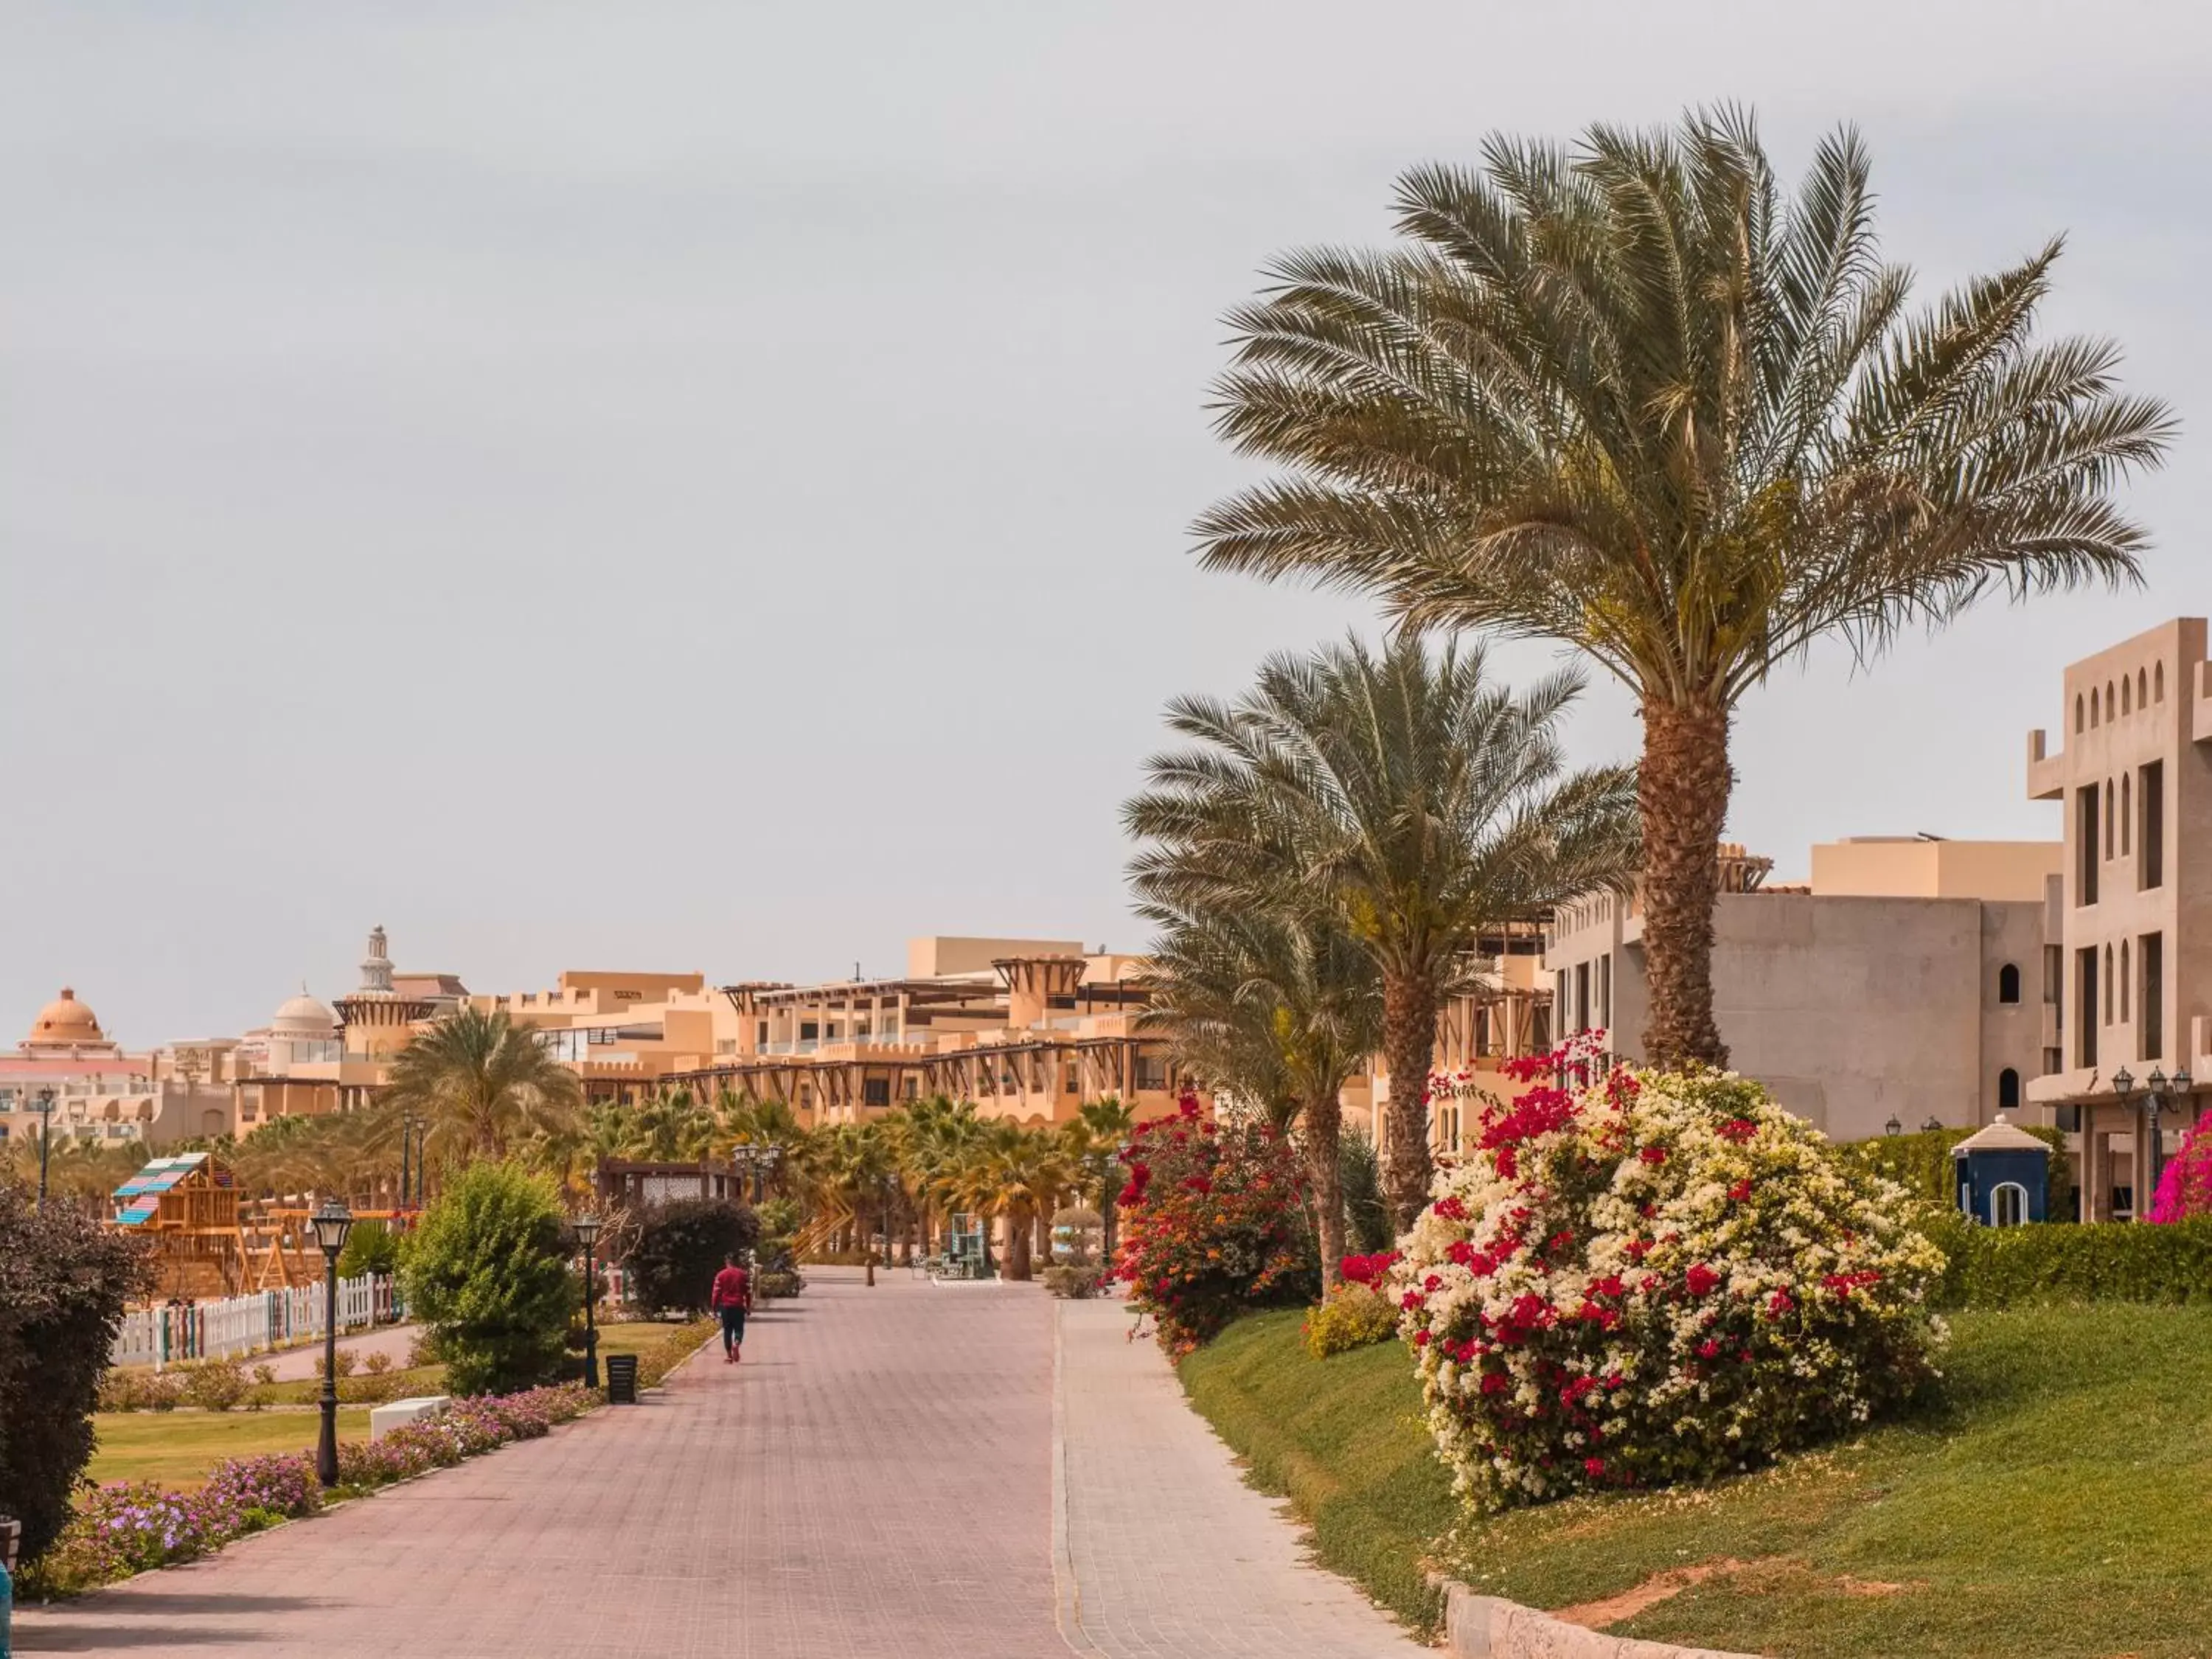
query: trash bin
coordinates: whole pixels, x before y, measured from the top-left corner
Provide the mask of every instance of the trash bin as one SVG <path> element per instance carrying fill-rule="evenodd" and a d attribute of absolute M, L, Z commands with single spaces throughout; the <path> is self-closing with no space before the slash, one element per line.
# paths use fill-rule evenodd
<path fill-rule="evenodd" d="M 635 1404 L 638 1397 L 637 1372 L 638 1361 L 635 1354 L 617 1354 L 606 1357 L 605 1363 L 608 1397 L 611 1403 Z"/>

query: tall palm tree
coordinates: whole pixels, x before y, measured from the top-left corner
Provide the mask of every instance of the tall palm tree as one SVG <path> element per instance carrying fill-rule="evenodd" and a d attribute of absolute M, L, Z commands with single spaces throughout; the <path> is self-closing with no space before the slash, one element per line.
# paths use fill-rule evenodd
<path fill-rule="evenodd" d="M 1912 311 L 1909 273 L 1880 257 L 1864 144 L 1848 129 L 1824 139 L 1795 196 L 1785 200 L 1749 117 L 1692 112 L 1672 132 L 1593 127 L 1575 147 L 1492 137 L 1481 170 L 1426 165 L 1401 177 L 1395 208 L 1404 244 L 1382 253 L 1309 249 L 1278 261 L 1261 299 L 1232 313 L 1236 366 L 1219 385 L 1218 429 L 1240 451 L 1281 464 L 1286 474 L 1221 501 L 1194 526 L 1207 567 L 1310 579 L 1380 596 L 1394 618 L 1562 641 L 1588 654 L 1635 692 L 1642 711 L 1643 938 L 1651 1002 L 1645 1053 L 1656 1063 L 1725 1062 L 1710 979 L 1717 855 L 1733 782 L 1729 727 L 1739 701 L 1779 665 L 1833 635 L 1863 661 L 1907 626 L 1942 624 L 1982 597 L 2136 580 L 2145 533 L 2112 500 L 2130 472 L 2159 464 L 2176 428 L 2164 404 L 2119 392 L 2111 343 L 2034 336 L 2061 243 Z"/>
<path fill-rule="evenodd" d="M 1102 1249 L 1107 1264 L 1113 1263 L 1117 1243 L 1118 1194 L 1123 1179 L 1120 1156 L 1135 1123 L 1134 1111 L 1116 1095 L 1109 1094 L 1079 1104 L 1076 1115 L 1061 1127 L 1063 1146 L 1078 1188 L 1099 1211 L 1102 1227 Z"/>
<path fill-rule="evenodd" d="M 1040 1216 L 1048 1217 L 1059 1194 L 1072 1184 L 1073 1172 L 1055 1135 L 1001 1119 L 986 1121 L 951 1181 L 957 1200 L 981 1217 L 1005 1219 L 1007 1234 L 1006 1278 L 1017 1281 L 1030 1279 L 1036 1228 Z"/>
<path fill-rule="evenodd" d="M 1274 905 L 1181 908 L 1159 902 L 1140 906 L 1139 912 L 1160 927 L 1150 951 L 1153 992 L 1147 1018 L 1168 1024 L 1185 1066 L 1234 1092 L 1259 1097 L 1279 1131 L 1299 1127 L 1326 1289 L 1335 1283 L 1346 1242 L 1339 1155 L 1342 1089 L 1378 1046 L 1383 1032 L 1382 981 L 1374 958 L 1324 902 L 1287 888 Z"/>
<path fill-rule="evenodd" d="M 583 1115 L 583 1092 L 576 1073 L 560 1063 L 528 1028 L 514 1024 L 505 1012 L 484 1012 L 465 1005 L 419 1034 L 393 1058 L 384 1102 L 420 1114 L 427 1122 L 426 1146 L 448 1162 L 467 1156 L 501 1158 L 531 1134 L 572 1122 Z"/>
<path fill-rule="evenodd" d="M 1152 787 L 1124 807 L 1128 830 L 1148 842 L 1132 863 L 1132 880 L 1143 902 L 1184 916 L 1273 907 L 1281 914 L 1328 908 L 1373 963 L 1382 984 L 1383 1054 L 1390 1078 L 1389 1162 L 1393 1216 L 1404 1227 L 1425 1202 L 1431 1174 L 1426 1098 L 1438 1009 L 1446 999 L 1484 980 L 1483 939 L 1582 893 L 1624 882 L 1636 864 L 1634 775 L 1620 768 L 1570 770 L 1556 729 L 1581 686 L 1573 673 L 1559 673 L 1518 696 L 1486 678 L 1483 650 L 1448 644 L 1432 653 L 1418 636 L 1401 632 L 1377 655 L 1356 638 L 1304 657 L 1279 656 L 1264 663 L 1255 686 L 1233 704 L 1194 696 L 1170 704 L 1170 726 L 1199 746 L 1148 762 Z"/>

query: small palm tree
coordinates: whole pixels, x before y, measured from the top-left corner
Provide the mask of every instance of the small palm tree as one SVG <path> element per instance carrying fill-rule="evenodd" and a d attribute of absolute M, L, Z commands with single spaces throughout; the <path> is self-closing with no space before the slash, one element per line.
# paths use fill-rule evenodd
<path fill-rule="evenodd" d="M 469 1156 L 500 1159 L 532 1133 L 562 1127 L 582 1117 L 583 1095 L 577 1074 L 558 1061 L 528 1028 L 514 1025 L 504 1012 L 483 1012 L 465 1005 L 420 1033 L 394 1058 L 383 1098 L 388 1104 L 418 1113 L 427 1121 L 426 1146 L 448 1163 Z"/>
<path fill-rule="evenodd" d="M 1135 1123 L 1134 1111 L 1116 1095 L 1109 1094 L 1083 1103 L 1061 1129 L 1063 1145 L 1079 1192 L 1098 1210 L 1101 1218 L 1103 1253 L 1109 1266 L 1113 1262 L 1117 1242 L 1118 1194 L 1123 1182 L 1121 1156 Z"/>
<path fill-rule="evenodd" d="M 1199 1075 L 1261 1105 L 1280 1132 L 1298 1125 L 1326 1289 L 1334 1284 L 1346 1249 L 1339 1148 L 1342 1089 L 1378 1046 L 1383 1033 L 1382 983 L 1374 958 L 1324 904 L 1308 902 L 1182 909 L 1154 903 L 1139 911 L 1160 927 L 1151 952 L 1154 1000 L 1146 1018 L 1167 1024 L 1184 1064 Z"/>
<path fill-rule="evenodd" d="M 1486 678 L 1480 647 L 1426 648 L 1419 636 L 1400 633 L 1376 655 L 1356 638 L 1305 657 L 1279 656 L 1264 664 L 1255 687 L 1233 704 L 1194 696 L 1170 704 L 1170 726 L 1199 746 L 1151 760 L 1152 787 L 1124 808 L 1127 828 L 1148 844 L 1131 864 L 1138 896 L 1162 915 L 1221 916 L 1272 909 L 1280 917 L 1328 913 L 1370 957 L 1381 981 L 1383 1054 L 1390 1079 L 1389 1163 L 1393 1215 L 1407 1226 L 1425 1200 L 1431 1171 L 1426 1093 L 1440 1006 L 1484 979 L 1483 940 L 1584 892 L 1626 882 L 1637 860 L 1634 778 L 1625 768 L 1570 770 L 1558 738 L 1558 725 L 1581 688 L 1574 674 L 1558 673 L 1518 697 Z"/>
<path fill-rule="evenodd" d="M 1710 983 L 1717 848 L 1733 787 L 1729 731 L 1737 703 L 1778 665 L 1833 635 L 1863 659 L 1910 625 L 1943 623 L 1983 597 L 2136 581 L 2145 534 L 2112 501 L 2129 473 L 2159 464 L 2176 428 L 2164 404 L 2119 393 L 2110 343 L 2034 337 L 2060 242 L 1913 313 L 1908 271 L 1880 258 L 1864 145 L 1848 130 L 1824 140 L 1796 196 L 1785 200 L 1749 118 L 1692 113 L 1672 133 L 1593 127 L 1575 148 L 1493 137 L 1482 170 L 1430 165 L 1401 178 L 1396 205 L 1404 246 L 1384 253 L 1307 250 L 1277 263 L 1265 297 L 1232 314 L 1237 365 L 1220 385 L 1218 428 L 1239 451 L 1281 464 L 1286 474 L 1224 500 L 1195 526 L 1207 567 L 1311 579 L 1376 594 L 1405 622 L 1558 641 L 1584 653 L 1635 692 L 1642 714 L 1643 942 L 1651 1006 L 1643 1047 L 1655 1063 L 1725 1062 Z"/>

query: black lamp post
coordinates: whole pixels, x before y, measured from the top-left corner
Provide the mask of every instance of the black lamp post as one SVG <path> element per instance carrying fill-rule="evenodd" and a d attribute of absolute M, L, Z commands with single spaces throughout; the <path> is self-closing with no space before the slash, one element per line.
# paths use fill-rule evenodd
<path fill-rule="evenodd" d="M 320 1401 L 320 1425 L 317 1458 L 318 1479 L 325 1488 L 336 1486 L 339 1474 L 337 1432 L 337 1397 L 335 1358 L 338 1313 L 338 1262 L 354 1218 L 343 1201 L 331 1198 L 310 1219 L 317 1242 L 325 1255 L 327 1268 L 325 1352 Z"/>
<path fill-rule="evenodd" d="M 1887 1121 L 1884 1126 L 1884 1131 L 1887 1135 L 1896 1136 L 1902 1133 L 1903 1126 L 1899 1119 L 1893 1113 Z"/>
<path fill-rule="evenodd" d="M 1922 1126 L 1923 1132 L 1941 1132 L 1945 1127 L 1939 1118 L 1931 1114 Z"/>
<path fill-rule="evenodd" d="M 38 1194 L 38 1207 L 43 1209 L 48 1189 L 48 1164 L 51 1139 L 51 1121 L 55 1103 L 55 1091 L 49 1086 L 40 1090 L 37 1094 L 38 1109 L 41 1115 L 40 1178 Z"/>
<path fill-rule="evenodd" d="M 2144 1206 L 2154 1199 L 2162 1170 L 2162 1136 L 2159 1116 L 2170 1100 L 2185 1095 L 2193 1081 L 2185 1067 L 2179 1069 L 2170 1079 L 2156 1066 L 2148 1079 L 2145 1102 L 2145 1130 L 2148 1139 L 2148 1177 L 2150 1191 Z"/>
<path fill-rule="evenodd" d="M 410 1113 L 402 1118 L 402 1140 L 403 1166 L 399 1200 L 402 1209 L 409 1207 L 410 1194 L 410 1175 L 415 1186 L 419 1186 L 420 1176 L 417 1164 L 410 1162 L 410 1152 L 420 1152 L 415 1143 L 422 1125 L 420 1121 Z"/>
<path fill-rule="evenodd" d="M 593 1248 L 601 1224 L 598 1216 L 588 1214 L 577 1217 L 571 1224 L 585 1255 L 584 1299 L 586 1328 L 585 1335 L 585 1385 L 594 1389 L 599 1386 L 599 1375 L 596 1354 L 596 1334 L 594 1308 L 597 1287 Z"/>

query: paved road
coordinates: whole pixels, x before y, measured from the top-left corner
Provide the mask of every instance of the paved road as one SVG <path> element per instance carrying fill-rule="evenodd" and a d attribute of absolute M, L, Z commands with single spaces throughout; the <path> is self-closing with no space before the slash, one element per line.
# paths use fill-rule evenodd
<path fill-rule="evenodd" d="M 1130 1310 L 1115 1302 L 1060 1304 L 1060 1515 L 1062 1620 L 1075 1649 L 1111 1659 L 1182 1659 L 1185 1656 L 1274 1659 L 1417 1659 L 1426 1651 L 1346 1582 L 1311 1565 L 1276 1503 L 1243 1483 L 1228 1449 L 1185 1404 L 1182 1389 L 1154 1341 L 1129 1341 Z"/>
<path fill-rule="evenodd" d="M 1237 1480 L 1226 1453 L 1187 1409 L 1157 1349 L 1122 1340 L 1127 1314 L 1117 1304 L 1054 1304 L 1035 1286 L 931 1285 L 890 1273 L 872 1291 L 834 1268 L 753 1323 L 743 1364 L 727 1368 L 712 1348 L 636 1408 L 613 1409 L 525 1443 L 63 1607 L 19 1612 L 20 1653 L 124 1653 L 146 1659 L 301 1656 L 301 1659 L 1064 1659 L 1068 1653 L 1364 1659 L 1419 1652 L 1347 1588 L 1301 1562 L 1293 1530 Z M 1066 1386 L 1054 1389 L 1055 1310 Z"/>

